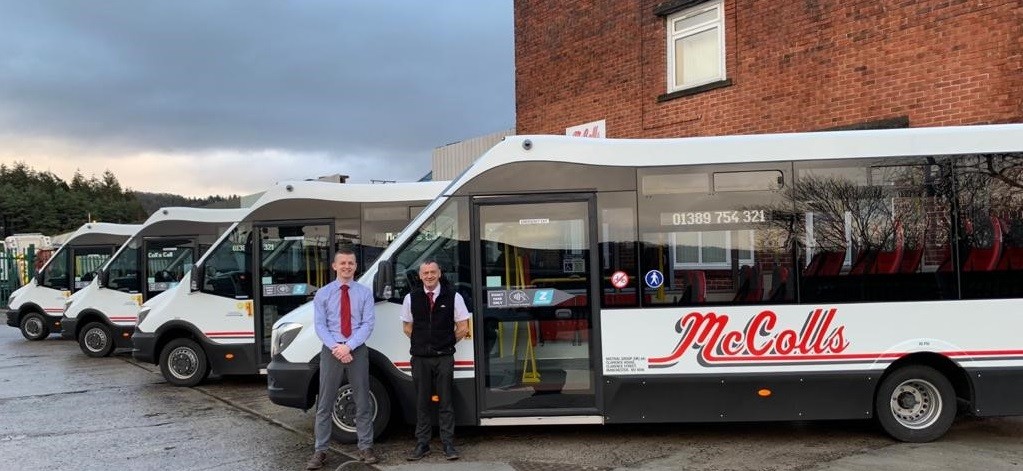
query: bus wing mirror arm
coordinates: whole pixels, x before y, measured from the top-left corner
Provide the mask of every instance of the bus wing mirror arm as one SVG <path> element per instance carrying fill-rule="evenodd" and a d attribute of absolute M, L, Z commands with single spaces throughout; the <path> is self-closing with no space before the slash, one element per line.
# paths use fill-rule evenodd
<path fill-rule="evenodd" d="M 204 275 L 204 266 L 198 263 L 195 263 L 191 271 L 190 276 L 190 291 L 194 292 L 199 291 L 203 283 Z"/>
<path fill-rule="evenodd" d="M 375 298 L 379 300 L 390 299 L 393 293 L 394 277 L 393 265 L 389 259 L 382 259 L 377 264 L 377 270 L 374 276 L 373 285 Z"/>

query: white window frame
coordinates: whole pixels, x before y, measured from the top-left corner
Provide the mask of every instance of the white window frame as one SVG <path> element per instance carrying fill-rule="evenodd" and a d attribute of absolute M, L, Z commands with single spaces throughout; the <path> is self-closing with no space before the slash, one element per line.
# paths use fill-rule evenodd
<path fill-rule="evenodd" d="M 717 0 L 688 9 L 679 12 L 666 17 L 667 49 L 667 89 L 669 93 L 719 81 L 726 79 L 725 50 L 726 50 L 723 0 Z M 710 30 L 716 28 L 720 46 L 719 53 L 719 68 L 717 76 L 700 82 L 684 83 L 676 86 L 675 73 L 675 44 L 678 39 Z M 717 9 L 717 20 L 700 24 L 678 31 L 674 31 L 674 25 L 677 20 L 709 11 Z"/>
<path fill-rule="evenodd" d="M 751 229 L 740 229 L 736 230 L 712 231 L 701 231 L 697 232 L 699 242 L 697 247 L 700 261 L 696 263 L 686 262 L 680 261 L 678 254 L 679 243 L 678 242 L 678 232 L 672 233 L 671 238 L 672 249 L 671 253 L 674 269 L 730 269 L 732 265 L 731 255 L 734 248 L 732 244 L 732 232 L 738 232 L 741 238 L 743 232 L 748 233 L 748 238 L 749 258 L 739 258 L 739 265 L 753 265 L 755 258 L 755 230 Z M 725 232 L 725 260 L 721 262 L 706 263 L 702 261 L 703 235 L 706 232 Z"/>

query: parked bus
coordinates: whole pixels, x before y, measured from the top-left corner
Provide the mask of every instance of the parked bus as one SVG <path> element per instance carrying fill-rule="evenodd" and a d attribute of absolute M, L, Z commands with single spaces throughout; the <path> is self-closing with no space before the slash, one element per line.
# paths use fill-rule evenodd
<path fill-rule="evenodd" d="M 464 296 L 473 315 L 471 337 L 458 343 L 455 359 L 456 422 L 465 425 L 647 423 L 876 418 L 887 432 L 899 440 L 922 443 L 942 436 L 955 418 L 959 401 L 976 417 L 1023 414 L 1023 347 L 1015 327 L 1023 293 L 1023 125 L 1007 125 L 646 140 L 584 139 L 551 136 L 509 137 L 479 159 L 428 207 L 361 278 L 375 289 L 377 326 L 369 341 L 377 431 L 392 417 L 415 421 L 409 345 L 399 321 L 402 299 L 417 283 L 417 267 L 425 260 L 438 260 L 450 285 Z M 275 325 L 267 391 L 274 403 L 306 409 L 316 401 L 319 342 L 311 325 L 312 308 L 295 310 Z M 335 438 L 354 440 L 351 388 L 344 384 L 334 411 Z"/>
<path fill-rule="evenodd" d="M 390 242 L 426 204 L 438 195 L 447 182 L 379 184 L 345 184 L 305 181 L 280 183 L 269 190 L 249 208 L 249 212 L 227 232 L 205 253 L 177 287 L 143 304 L 132 338 L 134 358 L 159 365 L 169 384 L 191 386 L 202 381 L 211 371 L 221 375 L 259 373 L 269 361 L 271 325 L 283 315 L 312 298 L 317 288 L 336 278 L 330 267 L 334 250 L 350 246 L 367 265 L 379 255 Z"/>
<path fill-rule="evenodd" d="M 87 223 L 74 232 L 28 284 L 14 291 L 9 298 L 6 314 L 8 326 L 20 328 L 23 336 L 29 340 L 42 340 L 52 332 L 59 332 L 61 328 L 61 317 L 67 297 L 88 285 L 97 270 L 110 258 L 114 251 L 139 229 L 139 225 L 100 223 Z"/>
<path fill-rule="evenodd" d="M 131 348 L 131 338 L 139 308 L 143 302 L 177 285 L 202 253 L 235 222 L 245 216 L 247 209 L 216 209 L 170 207 L 162 208 L 149 217 L 134 236 L 123 245 L 98 273 L 94 282 L 71 296 L 67 302 L 62 323 L 62 337 L 77 340 L 84 354 L 94 357 L 108 356 L 116 348 Z"/>

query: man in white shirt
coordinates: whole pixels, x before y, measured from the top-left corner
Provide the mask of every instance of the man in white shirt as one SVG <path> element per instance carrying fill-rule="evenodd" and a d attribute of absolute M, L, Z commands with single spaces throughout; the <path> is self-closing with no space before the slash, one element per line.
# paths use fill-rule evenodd
<path fill-rule="evenodd" d="M 440 265 L 434 259 L 422 262 L 419 269 L 419 277 L 423 284 L 422 288 L 415 288 L 404 298 L 401 318 L 405 334 L 412 340 L 410 349 L 413 381 L 416 392 L 417 418 L 416 431 L 417 445 L 406 458 L 411 461 L 419 460 L 430 453 L 429 443 L 432 433 L 431 418 L 429 412 L 435 390 L 438 397 L 438 420 L 444 455 L 449 460 L 455 460 L 460 456 L 453 443 L 454 425 L 454 414 L 452 400 L 455 344 L 467 336 L 470 315 L 462 296 L 449 285 L 441 285 L 442 275 Z"/>

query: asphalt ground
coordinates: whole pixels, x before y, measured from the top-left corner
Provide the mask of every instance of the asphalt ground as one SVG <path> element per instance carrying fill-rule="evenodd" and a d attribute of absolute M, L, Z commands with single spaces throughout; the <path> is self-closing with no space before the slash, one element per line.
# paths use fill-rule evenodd
<path fill-rule="evenodd" d="M 102 360 L 84 356 L 76 343 L 53 336 L 41 342 L 26 342 L 15 328 L 0 328 L 0 469 L 51 470 L 167 469 L 172 470 L 283 470 L 302 469 L 312 450 L 312 413 L 273 405 L 266 397 L 264 377 L 213 378 L 197 388 L 176 388 L 166 383 L 155 366 L 136 362 L 123 352 Z M 392 426 L 374 448 L 383 460 L 377 470 L 491 470 L 498 471 L 595 470 L 790 470 L 845 471 L 887 469 L 910 470 L 1023 470 L 1023 418 L 963 418 L 939 441 L 927 444 L 905 444 L 889 439 L 872 421 L 781 422 L 777 423 L 524 427 L 462 427 L 457 430 L 457 443 L 464 458 L 456 462 L 445 462 L 436 445 L 434 454 L 415 464 L 402 458 L 414 443 L 410 425 Z M 335 443 L 326 469 L 372 469 L 349 461 L 355 447 Z"/>

